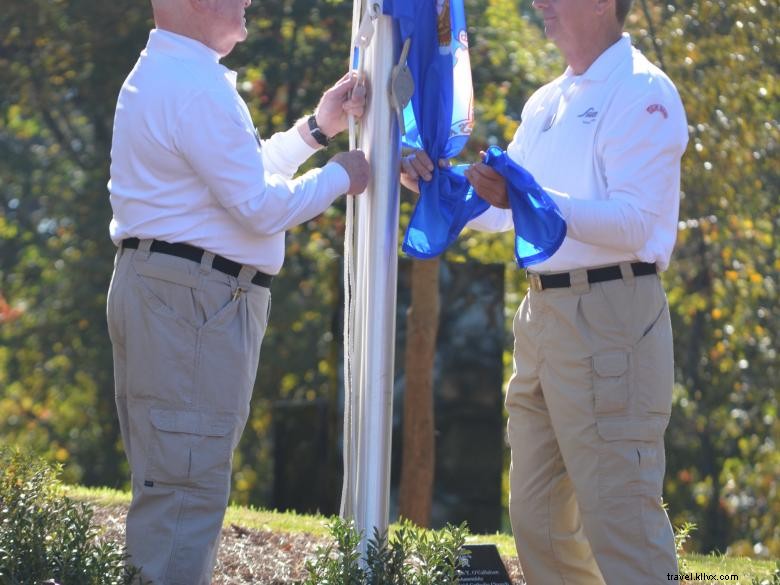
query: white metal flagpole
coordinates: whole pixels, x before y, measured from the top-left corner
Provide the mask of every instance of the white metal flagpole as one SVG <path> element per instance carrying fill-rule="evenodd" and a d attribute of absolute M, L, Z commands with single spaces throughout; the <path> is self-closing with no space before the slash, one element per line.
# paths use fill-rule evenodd
<path fill-rule="evenodd" d="M 367 108 L 360 127 L 359 146 L 366 154 L 371 166 L 371 177 L 366 193 L 355 199 L 356 238 L 354 244 L 355 288 L 351 295 L 354 313 L 353 345 L 356 356 L 352 374 L 354 398 L 351 410 L 356 431 L 348 436 L 345 427 L 345 441 L 355 436 L 357 444 L 349 447 L 355 454 L 356 469 L 345 468 L 345 494 L 352 493 L 342 504 L 342 515 L 354 519 L 356 526 L 363 534 L 361 551 L 365 554 L 366 544 L 376 530 L 385 534 L 389 520 L 389 506 L 395 331 L 399 197 L 400 139 L 396 117 L 390 105 L 389 90 L 392 70 L 399 53 L 396 28 L 390 16 L 381 15 L 381 2 L 369 0 L 368 11 L 375 18 L 373 39 L 365 50 L 365 72 L 369 90 Z M 345 328 L 351 310 L 345 310 Z"/>

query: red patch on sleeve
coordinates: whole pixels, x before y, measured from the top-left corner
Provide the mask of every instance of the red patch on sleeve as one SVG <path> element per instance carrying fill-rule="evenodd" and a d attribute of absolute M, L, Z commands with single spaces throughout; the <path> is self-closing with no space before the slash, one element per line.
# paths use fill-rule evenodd
<path fill-rule="evenodd" d="M 665 107 L 661 104 L 655 104 L 650 105 L 645 109 L 650 115 L 656 112 L 660 112 L 666 120 L 668 117 L 668 113 Z"/>

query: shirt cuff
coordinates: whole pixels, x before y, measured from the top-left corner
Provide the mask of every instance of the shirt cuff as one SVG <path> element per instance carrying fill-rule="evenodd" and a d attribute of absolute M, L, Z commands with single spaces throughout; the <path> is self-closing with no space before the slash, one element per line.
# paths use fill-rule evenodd
<path fill-rule="evenodd" d="M 465 226 L 466 228 L 493 233 L 512 230 L 514 226 L 511 210 L 490 206 L 482 213 L 469 221 Z"/>
<path fill-rule="evenodd" d="M 333 162 L 328 162 L 322 169 L 322 175 L 320 180 L 327 182 L 333 189 L 331 192 L 334 196 L 346 193 L 349 189 L 350 185 L 350 179 L 348 174 L 344 167 L 337 163 Z"/>
<path fill-rule="evenodd" d="M 313 148 L 306 143 L 296 126 L 294 126 L 286 131 L 278 134 L 279 146 L 285 154 L 285 157 L 300 161 L 300 165 L 319 149 Z"/>

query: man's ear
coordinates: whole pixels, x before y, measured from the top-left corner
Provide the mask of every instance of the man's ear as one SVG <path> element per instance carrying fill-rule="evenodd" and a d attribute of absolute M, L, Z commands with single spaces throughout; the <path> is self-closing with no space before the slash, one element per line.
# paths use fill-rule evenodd
<path fill-rule="evenodd" d="M 201 14 L 205 12 L 208 12 L 211 4 L 211 0 L 185 0 L 189 5 L 190 8 L 193 12 Z"/>
<path fill-rule="evenodd" d="M 597 15 L 602 16 L 610 14 L 616 15 L 616 11 L 615 0 L 595 0 L 595 10 Z"/>

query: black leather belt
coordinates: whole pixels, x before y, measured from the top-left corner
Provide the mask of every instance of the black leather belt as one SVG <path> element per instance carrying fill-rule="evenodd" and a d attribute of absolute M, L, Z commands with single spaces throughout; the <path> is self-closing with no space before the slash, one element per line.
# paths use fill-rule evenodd
<path fill-rule="evenodd" d="M 536 292 L 541 292 L 542 290 L 554 288 L 567 288 L 571 286 L 571 272 L 566 272 L 547 274 L 543 274 L 527 272 L 528 281 L 531 289 Z M 586 270 L 588 283 L 595 283 L 621 279 L 622 275 L 621 270 L 619 265 L 608 266 Z M 636 262 L 631 264 L 631 268 L 634 276 L 643 276 L 657 273 L 657 266 L 653 263 Z"/>
<path fill-rule="evenodd" d="M 200 262 L 204 253 L 203 249 L 183 243 L 173 243 L 157 240 L 153 240 L 150 251 L 165 254 L 187 259 L 196 262 Z M 213 258 L 212 267 L 223 273 L 234 277 L 238 276 L 243 265 L 218 255 Z M 256 285 L 269 288 L 274 277 L 258 271 L 252 279 L 251 282 Z M 122 240 L 122 246 L 125 248 L 137 249 L 140 242 L 138 238 L 133 237 Z"/>

